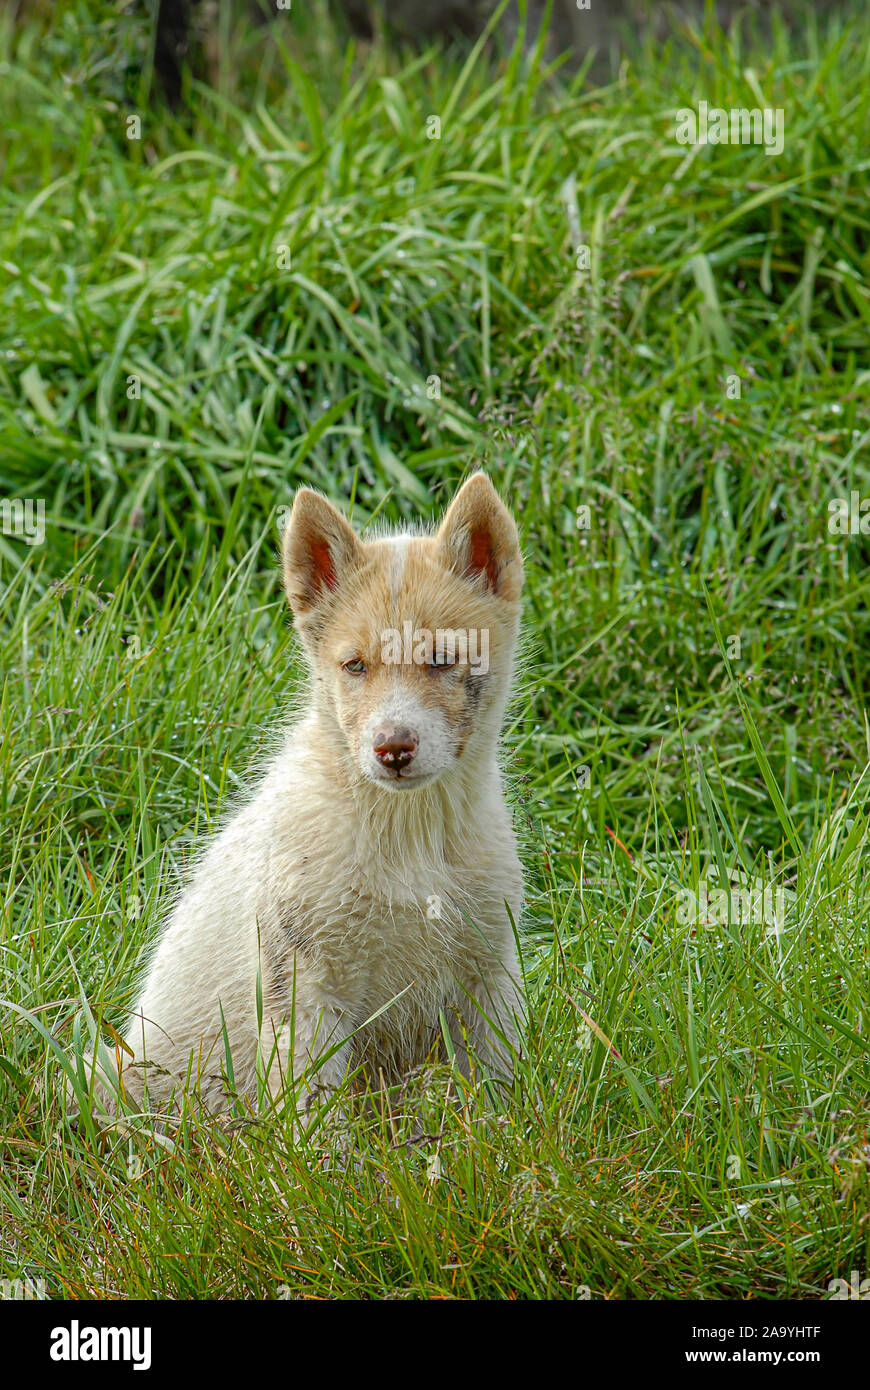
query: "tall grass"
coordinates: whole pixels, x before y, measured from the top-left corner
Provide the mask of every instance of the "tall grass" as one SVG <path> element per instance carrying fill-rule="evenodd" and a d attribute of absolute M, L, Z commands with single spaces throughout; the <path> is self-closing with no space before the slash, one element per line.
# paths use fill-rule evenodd
<path fill-rule="evenodd" d="M 317 10 L 271 32 L 239 29 L 211 87 L 192 85 L 182 116 L 161 104 L 141 23 L 109 6 L 61 5 L 46 35 L 32 25 L 1 37 L 7 144 L 0 186 L 0 496 L 44 501 L 45 543 L 0 534 L 2 924 L 0 928 L 0 1271 L 46 1278 L 49 1295 L 163 1297 L 817 1297 L 838 1273 L 868 1268 L 868 1210 L 867 537 L 829 531 L 829 501 L 868 493 L 868 19 L 772 26 L 772 36 L 681 30 L 662 48 L 639 50 L 603 89 L 517 48 L 500 61 L 487 42 L 471 58 L 343 48 Z M 117 1028 L 135 989 L 137 962 L 195 842 L 253 770 L 299 674 L 274 572 L 278 521 L 297 484 L 314 483 L 351 508 L 356 522 L 435 515 L 468 467 L 484 463 L 516 510 L 528 558 L 527 659 L 506 743 L 530 890 L 522 937 L 533 1011 L 514 1096 L 500 1108 L 437 1062 L 382 1111 L 358 1111 L 351 1143 L 336 1153 L 326 1123 L 301 1145 L 273 1113 L 157 1134 L 145 1121 L 122 1132 L 67 1121 L 61 1061 L 81 1052 L 90 1013 Z M 753 146 L 679 147 L 674 112 L 700 102 L 785 109 L 786 149 L 776 159 Z M 743 921 L 691 905 L 732 878 L 783 892 L 784 915 Z"/>

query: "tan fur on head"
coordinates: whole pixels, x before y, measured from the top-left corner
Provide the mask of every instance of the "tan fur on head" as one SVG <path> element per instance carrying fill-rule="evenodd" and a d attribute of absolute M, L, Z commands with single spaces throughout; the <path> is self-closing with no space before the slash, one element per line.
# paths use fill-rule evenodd
<path fill-rule="evenodd" d="M 447 510 L 435 538 L 439 562 L 462 578 L 479 582 L 508 603 L 518 601 L 523 581 L 523 567 L 516 524 L 486 474 L 477 472 L 460 487 Z M 283 536 L 282 557 L 285 592 L 298 626 L 304 630 L 305 620 L 314 608 L 326 601 L 366 562 L 367 545 L 361 541 L 341 513 L 321 494 L 307 487 L 298 490 Z"/>
<path fill-rule="evenodd" d="M 298 492 L 283 541 L 284 581 L 296 622 L 307 648 L 314 676 L 313 695 L 335 763 L 388 790 L 414 791 L 455 768 L 473 739 L 481 746 L 495 743 L 511 681 L 523 573 L 516 525 L 487 477 L 477 473 L 460 488 L 434 536 L 393 536 L 362 542 L 327 499 L 307 489 Z M 461 631 L 486 642 L 487 669 L 461 658 L 448 670 L 384 653 L 384 634 L 409 629 L 416 632 Z M 378 741 L 400 733 L 414 749 L 403 772 L 390 754 L 377 754 Z"/>

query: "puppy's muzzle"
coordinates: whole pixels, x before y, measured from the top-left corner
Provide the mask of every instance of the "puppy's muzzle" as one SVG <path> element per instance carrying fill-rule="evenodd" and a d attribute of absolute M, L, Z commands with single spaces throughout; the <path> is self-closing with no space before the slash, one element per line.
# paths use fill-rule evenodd
<path fill-rule="evenodd" d="M 414 760 L 418 749 L 419 741 L 417 734 L 408 728 L 385 725 L 378 729 L 373 738 L 373 748 L 376 758 L 385 769 L 395 772 L 397 776 Z"/>

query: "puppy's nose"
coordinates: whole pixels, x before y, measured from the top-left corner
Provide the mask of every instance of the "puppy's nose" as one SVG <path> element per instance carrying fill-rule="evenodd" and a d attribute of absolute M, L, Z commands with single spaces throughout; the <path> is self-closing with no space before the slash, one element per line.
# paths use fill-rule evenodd
<path fill-rule="evenodd" d="M 416 755 L 419 741 L 415 732 L 405 727 L 398 727 L 390 725 L 385 725 L 378 729 L 373 738 L 373 748 L 378 761 L 386 768 L 398 772 L 407 766 Z"/>

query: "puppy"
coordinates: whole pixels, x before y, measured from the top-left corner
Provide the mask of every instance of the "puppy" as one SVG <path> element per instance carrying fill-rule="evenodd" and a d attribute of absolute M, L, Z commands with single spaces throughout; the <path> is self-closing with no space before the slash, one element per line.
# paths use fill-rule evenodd
<path fill-rule="evenodd" d="M 277 1102 L 291 1089 L 306 1101 L 321 1088 L 335 1088 L 361 1064 L 374 1080 L 395 1081 L 430 1054 L 446 1024 L 459 1065 L 467 1072 L 471 1052 L 489 1075 L 508 1079 L 524 1009 L 514 936 L 522 901 L 522 874 L 499 768 L 499 735 L 514 672 L 523 570 L 516 525 L 488 479 L 478 472 L 459 489 L 435 534 L 389 534 L 364 542 L 328 500 L 308 488 L 298 491 L 282 540 L 284 586 L 310 672 L 305 706 L 252 795 L 210 843 L 161 931 L 125 1038 L 132 1055 L 116 1050 L 122 1087 L 131 1098 L 169 1109 L 184 1087 L 193 1087 L 211 1112 L 226 1108 L 229 1090 L 255 1100 L 266 1089 Z"/>

